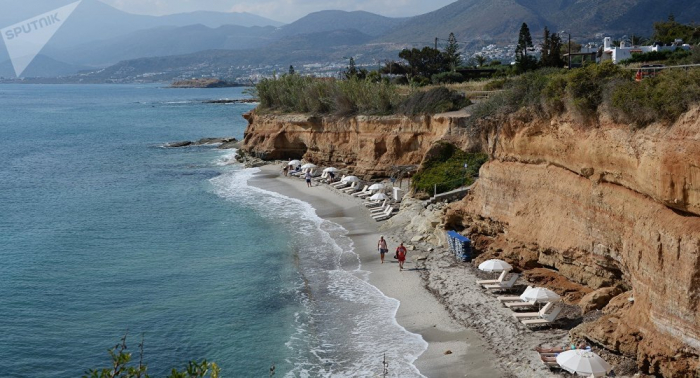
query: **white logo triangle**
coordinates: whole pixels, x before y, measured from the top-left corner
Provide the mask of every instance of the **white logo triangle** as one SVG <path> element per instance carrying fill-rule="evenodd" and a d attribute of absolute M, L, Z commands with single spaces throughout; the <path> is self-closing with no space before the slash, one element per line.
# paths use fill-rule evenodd
<path fill-rule="evenodd" d="M 17 77 L 19 77 L 64 23 L 82 1 L 80 0 L 75 2 L 0 30 Z"/>

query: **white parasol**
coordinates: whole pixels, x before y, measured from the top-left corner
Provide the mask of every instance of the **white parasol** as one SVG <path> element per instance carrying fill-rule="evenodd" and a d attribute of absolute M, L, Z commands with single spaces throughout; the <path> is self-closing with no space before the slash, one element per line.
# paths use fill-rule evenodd
<path fill-rule="evenodd" d="M 387 196 L 383 193 L 377 193 L 373 195 L 368 199 L 375 201 L 381 201 L 387 199 Z"/>
<path fill-rule="evenodd" d="M 367 189 L 370 190 L 381 190 L 385 188 L 384 184 L 378 183 L 372 185 Z"/>
<path fill-rule="evenodd" d="M 310 163 L 309 163 L 302 165 L 301 169 L 310 169 L 317 168 L 317 165 Z"/>
<path fill-rule="evenodd" d="M 488 272 L 495 272 L 495 273 L 512 270 L 512 266 L 506 262 L 502 260 L 498 259 L 492 259 L 482 262 L 478 267 L 480 270 Z"/>
<path fill-rule="evenodd" d="M 556 362 L 565 370 L 583 376 L 589 376 L 600 377 L 605 376 L 612 366 L 595 353 L 587 350 L 579 349 L 571 350 L 565 351 L 557 355 Z"/>
<path fill-rule="evenodd" d="M 533 287 L 535 288 L 530 288 L 524 291 L 520 296 L 522 300 L 527 302 L 534 301 L 539 303 L 546 302 L 552 302 L 556 301 L 560 299 L 559 295 L 553 291 L 545 288 L 539 287 Z"/>
<path fill-rule="evenodd" d="M 292 160 L 288 162 L 288 165 L 293 166 L 295 166 L 301 164 L 301 161 L 299 160 Z"/>
<path fill-rule="evenodd" d="M 358 177 L 354 176 L 346 176 L 340 181 L 348 183 L 359 182 L 361 181 Z"/>

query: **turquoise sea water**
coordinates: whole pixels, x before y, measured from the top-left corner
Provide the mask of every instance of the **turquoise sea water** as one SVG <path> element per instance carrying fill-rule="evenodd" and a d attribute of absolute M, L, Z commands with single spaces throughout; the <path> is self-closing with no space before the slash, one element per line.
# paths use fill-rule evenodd
<path fill-rule="evenodd" d="M 425 341 L 394 323 L 397 304 L 370 285 L 350 242 L 341 226 L 319 219 L 310 205 L 246 185 L 255 172 L 232 163 L 232 153 L 207 146 L 178 149 L 161 148 L 164 142 L 219 136 L 242 137 L 247 122 L 240 116 L 255 106 L 248 104 L 205 104 L 201 100 L 244 97 L 241 89 L 167 89 L 156 86 L 81 86 L 7 85 L 0 88 L 0 377 L 78 377 L 88 368 L 108 366 L 108 350 L 128 331 L 130 348 L 134 351 L 143 333 L 145 358 L 151 374 L 159 376 L 191 359 L 207 358 L 221 366 L 224 377 L 265 377 L 274 362 L 278 376 L 376 376 L 381 369 L 381 354 L 387 352 L 392 376 L 420 376 L 411 362 L 425 349 Z"/>

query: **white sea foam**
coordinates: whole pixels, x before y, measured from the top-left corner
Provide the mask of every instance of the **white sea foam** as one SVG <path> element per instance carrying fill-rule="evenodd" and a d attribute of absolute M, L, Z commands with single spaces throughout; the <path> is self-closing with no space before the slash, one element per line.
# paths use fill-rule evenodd
<path fill-rule="evenodd" d="M 290 247 L 298 253 L 298 268 L 301 279 L 295 290 L 304 310 L 295 314 L 295 332 L 286 344 L 290 351 L 287 361 L 293 368 L 286 375 L 290 377 L 339 377 L 380 376 L 384 352 L 389 363 L 389 376 L 412 377 L 423 377 L 413 363 L 427 348 L 427 344 L 420 335 L 410 333 L 396 322 L 395 316 L 400 302 L 386 296 L 368 282 L 368 272 L 362 270 L 360 260 L 345 229 L 338 224 L 319 218 L 311 204 L 262 189 L 250 186 L 246 183 L 260 170 L 256 169 L 242 169 L 229 172 L 211 180 L 217 194 L 226 199 L 248 207 L 265 217 L 280 223 L 280 227 L 288 226 L 294 236 L 290 242 Z"/>

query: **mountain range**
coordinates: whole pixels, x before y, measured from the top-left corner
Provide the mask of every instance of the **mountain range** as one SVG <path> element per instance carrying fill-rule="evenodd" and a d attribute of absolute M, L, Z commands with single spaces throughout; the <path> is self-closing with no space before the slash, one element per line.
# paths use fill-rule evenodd
<path fill-rule="evenodd" d="M 653 22 L 664 20 L 672 13 L 678 22 L 689 23 L 700 19 L 700 3 L 696 0 L 627 0 L 623 2 L 608 0 L 459 0 L 433 12 L 409 18 L 389 18 L 367 12 L 324 11 L 313 13 L 287 25 L 250 14 L 234 13 L 199 12 L 158 17 L 135 15 L 122 12 L 96 0 L 84 0 L 66 24 L 43 51 L 43 55 L 67 64 L 60 65 L 62 73 L 69 67 L 86 67 L 105 68 L 118 62 L 123 71 L 139 72 L 123 67 L 132 65 L 156 71 L 177 71 L 172 62 L 188 63 L 181 70 L 188 71 L 200 61 L 214 67 L 247 65 L 302 64 L 342 60 L 348 56 L 355 56 L 358 61 L 375 62 L 396 57 L 401 48 L 432 45 L 436 38 L 444 39 L 453 32 L 463 47 L 474 47 L 488 43 L 513 44 L 516 40 L 522 22 L 528 23 L 534 38 L 538 38 L 545 25 L 552 31 L 565 30 L 575 39 L 590 40 L 600 33 L 620 38 L 623 34 L 650 35 Z M 59 75 L 45 65 L 45 75 Z M 65 0 L 49 0 L 60 6 Z M 102 73 L 118 71 L 108 68 Z"/>

